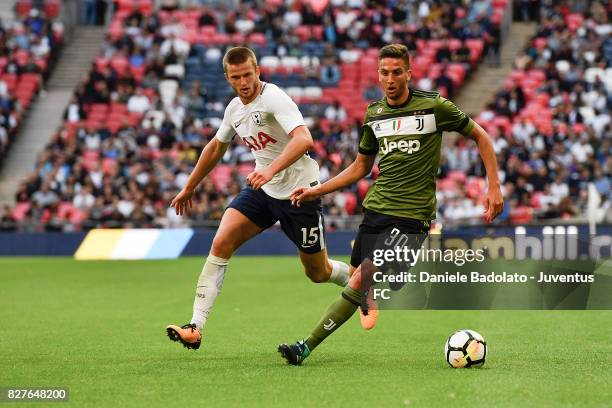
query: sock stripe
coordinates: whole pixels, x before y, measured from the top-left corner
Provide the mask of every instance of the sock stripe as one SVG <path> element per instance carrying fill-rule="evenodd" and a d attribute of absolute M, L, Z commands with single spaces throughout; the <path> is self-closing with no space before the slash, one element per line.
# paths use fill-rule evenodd
<path fill-rule="evenodd" d="M 360 302 L 356 301 L 347 295 L 346 293 L 342 292 L 342 294 L 341 294 L 344 299 L 348 301 L 354 305 L 359 307 L 360 306 Z"/>

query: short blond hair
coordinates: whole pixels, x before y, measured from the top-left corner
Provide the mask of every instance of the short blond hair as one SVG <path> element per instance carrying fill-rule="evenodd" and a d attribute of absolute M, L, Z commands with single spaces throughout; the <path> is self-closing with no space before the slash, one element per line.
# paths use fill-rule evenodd
<path fill-rule="evenodd" d="M 384 58 L 394 58 L 401 59 L 404 63 L 407 69 L 410 69 L 410 64 L 409 53 L 408 49 L 405 45 L 401 44 L 391 44 L 383 47 L 379 50 L 378 57 L 379 62 Z"/>
<path fill-rule="evenodd" d="M 244 63 L 250 60 L 255 68 L 257 67 L 257 58 L 254 52 L 250 48 L 242 46 L 234 47 L 227 50 L 223 58 L 223 66 L 224 72 L 227 72 L 227 65 L 236 65 Z"/>

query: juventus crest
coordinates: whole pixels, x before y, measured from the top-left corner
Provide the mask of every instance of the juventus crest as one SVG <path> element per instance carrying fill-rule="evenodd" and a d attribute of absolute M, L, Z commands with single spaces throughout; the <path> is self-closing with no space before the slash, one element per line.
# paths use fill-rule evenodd
<path fill-rule="evenodd" d="M 261 112 L 259 111 L 251 113 L 251 117 L 254 123 L 258 126 L 262 126 L 263 122 L 263 116 Z"/>
<path fill-rule="evenodd" d="M 417 124 L 416 130 L 420 132 L 421 131 L 424 129 L 425 121 L 423 117 L 424 116 L 416 116 L 416 120 Z"/>

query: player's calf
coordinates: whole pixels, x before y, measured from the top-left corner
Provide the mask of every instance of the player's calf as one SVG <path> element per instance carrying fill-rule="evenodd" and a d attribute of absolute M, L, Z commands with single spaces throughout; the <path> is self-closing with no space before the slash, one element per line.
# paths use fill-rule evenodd
<path fill-rule="evenodd" d="M 334 283 L 344 288 L 348 282 L 349 274 L 349 267 L 347 264 L 337 261 L 328 259 L 326 250 L 323 250 L 319 252 L 310 254 L 300 251 L 300 258 L 304 267 L 305 274 L 312 282 L 319 283 L 329 282 Z"/>

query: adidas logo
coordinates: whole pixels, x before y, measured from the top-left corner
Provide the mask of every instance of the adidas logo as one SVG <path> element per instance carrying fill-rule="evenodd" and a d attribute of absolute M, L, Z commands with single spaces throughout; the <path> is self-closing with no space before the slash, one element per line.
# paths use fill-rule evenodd
<path fill-rule="evenodd" d="M 330 331 L 334 329 L 336 327 L 336 323 L 331 319 L 328 320 L 330 321 L 323 325 L 323 328 L 328 331 Z"/>

